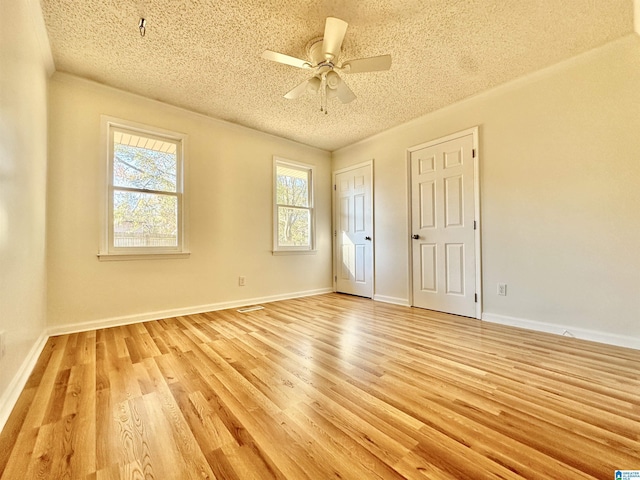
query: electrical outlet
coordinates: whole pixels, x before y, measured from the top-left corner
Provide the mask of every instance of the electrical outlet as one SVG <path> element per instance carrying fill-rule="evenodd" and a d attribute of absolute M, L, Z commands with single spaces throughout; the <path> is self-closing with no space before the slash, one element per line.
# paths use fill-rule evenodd
<path fill-rule="evenodd" d="M 5 333 L 4 331 L 0 331 L 0 359 L 1 359 L 5 356 L 6 352 L 5 337 Z"/>
<path fill-rule="evenodd" d="M 497 290 L 497 294 L 500 296 L 506 296 L 507 294 L 507 284 L 505 283 L 498 283 Z"/>
<path fill-rule="evenodd" d="M 239 286 L 245 286 L 246 284 L 246 278 L 243 276 L 239 276 L 239 278 L 238 282 Z"/>

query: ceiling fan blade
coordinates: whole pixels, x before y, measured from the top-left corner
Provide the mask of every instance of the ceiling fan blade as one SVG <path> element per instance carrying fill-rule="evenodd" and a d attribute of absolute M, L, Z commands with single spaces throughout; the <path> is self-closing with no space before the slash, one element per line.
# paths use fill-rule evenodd
<path fill-rule="evenodd" d="M 300 84 L 284 95 L 285 98 L 290 99 L 295 99 L 299 97 L 306 92 L 308 83 L 309 83 L 309 80 L 306 80 Z M 316 77 L 311 77 L 314 78 Z"/>
<path fill-rule="evenodd" d="M 358 73 L 378 71 L 389 70 L 391 66 L 391 55 L 383 55 L 381 56 L 372 57 L 350 60 L 344 63 L 342 67 L 345 73 Z"/>
<path fill-rule="evenodd" d="M 308 62 L 304 60 L 294 57 L 280 53 L 268 50 L 265 50 L 262 55 L 263 58 L 269 60 L 280 63 L 300 68 L 309 69 L 313 66 Z"/>
<path fill-rule="evenodd" d="M 343 103 L 348 103 L 356 99 L 356 96 L 350 88 L 346 84 L 344 81 L 340 81 L 340 82 L 336 90 L 337 96 L 339 100 Z"/>
<path fill-rule="evenodd" d="M 340 19 L 333 17 L 328 17 L 326 20 L 323 42 L 323 54 L 327 60 L 332 60 L 338 57 L 348 25 L 348 23 Z"/>

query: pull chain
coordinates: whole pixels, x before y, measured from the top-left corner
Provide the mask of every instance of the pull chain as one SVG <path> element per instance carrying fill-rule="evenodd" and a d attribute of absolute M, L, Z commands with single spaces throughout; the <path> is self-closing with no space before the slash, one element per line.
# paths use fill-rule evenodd
<path fill-rule="evenodd" d="M 326 90 L 327 88 L 326 77 L 324 74 L 322 77 L 320 89 L 321 99 L 321 109 L 320 107 L 321 112 L 324 111 L 325 115 L 328 114 L 327 105 L 327 97 Z"/>

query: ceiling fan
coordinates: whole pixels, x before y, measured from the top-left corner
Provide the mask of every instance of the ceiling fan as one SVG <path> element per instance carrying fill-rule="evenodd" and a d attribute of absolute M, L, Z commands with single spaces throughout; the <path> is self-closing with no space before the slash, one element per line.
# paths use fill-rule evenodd
<path fill-rule="evenodd" d="M 324 36 L 310 41 L 307 47 L 308 60 L 304 60 L 267 49 L 261 56 L 265 59 L 303 69 L 314 70 L 314 75 L 300 84 L 283 96 L 288 99 L 296 99 L 307 91 L 320 92 L 321 96 L 321 111 L 327 112 L 326 102 L 328 98 L 336 97 L 343 103 L 349 103 L 357 97 L 342 79 L 338 72 L 346 74 L 370 72 L 388 70 L 391 66 L 391 55 L 384 55 L 350 60 L 337 64 L 348 23 L 335 17 L 327 17 L 325 25 Z"/>

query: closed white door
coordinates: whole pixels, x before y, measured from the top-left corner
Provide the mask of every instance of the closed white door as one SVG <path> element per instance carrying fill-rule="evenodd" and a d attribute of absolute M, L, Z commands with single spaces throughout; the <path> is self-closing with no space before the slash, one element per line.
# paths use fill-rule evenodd
<path fill-rule="evenodd" d="M 372 204 L 372 167 L 370 163 L 356 168 L 335 173 L 334 178 L 334 203 L 335 207 L 334 224 L 334 229 L 336 260 L 335 277 L 336 291 L 371 298 L 373 294 L 373 227 Z"/>
<path fill-rule="evenodd" d="M 412 264 L 413 306 L 471 317 L 476 316 L 476 283 L 475 188 L 474 174 L 475 168 L 474 132 L 469 132 L 462 136 L 430 142 L 410 153 L 411 180 Z"/>

